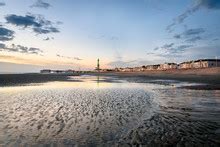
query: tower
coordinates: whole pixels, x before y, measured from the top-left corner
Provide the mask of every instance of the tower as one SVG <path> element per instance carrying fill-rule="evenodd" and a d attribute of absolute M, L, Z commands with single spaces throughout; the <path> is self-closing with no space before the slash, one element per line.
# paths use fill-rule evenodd
<path fill-rule="evenodd" d="M 97 65 L 96 70 L 98 70 L 99 72 L 100 68 L 99 59 L 97 59 Z"/>

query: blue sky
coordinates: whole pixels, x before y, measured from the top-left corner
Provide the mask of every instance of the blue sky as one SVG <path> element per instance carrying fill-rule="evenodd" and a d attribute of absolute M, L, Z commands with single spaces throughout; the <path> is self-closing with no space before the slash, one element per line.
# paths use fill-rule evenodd
<path fill-rule="evenodd" d="M 64 69 L 68 68 L 79 69 L 93 69 L 96 65 L 96 59 L 100 57 L 101 67 L 108 68 L 145 65 L 149 64 L 169 62 L 179 62 L 201 58 L 220 58 L 220 0 L 122 0 L 18 0 L 0 0 L 0 72 L 35 72 L 42 68 L 53 68 Z"/>

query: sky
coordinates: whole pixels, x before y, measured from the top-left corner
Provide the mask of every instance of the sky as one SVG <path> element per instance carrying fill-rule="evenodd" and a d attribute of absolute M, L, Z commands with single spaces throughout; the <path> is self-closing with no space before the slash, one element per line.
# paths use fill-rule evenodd
<path fill-rule="evenodd" d="M 48 68 L 55 69 L 93 70 L 96 66 L 97 59 L 99 58 L 101 68 L 110 68 L 132 66 L 130 67 L 169 62 L 174 62 L 179 63 L 185 61 L 206 58 L 220 58 L 220 0 L 119 0 L 18 0 L 0 0 L 0 73 L 15 72 L 15 73 L 34 72 L 39 72 L 39 70 Z"/>

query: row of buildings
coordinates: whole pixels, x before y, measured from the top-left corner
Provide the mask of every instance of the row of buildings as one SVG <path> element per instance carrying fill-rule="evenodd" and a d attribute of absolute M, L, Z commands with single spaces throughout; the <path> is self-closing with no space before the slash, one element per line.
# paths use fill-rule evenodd
<path fill-rule="evenodd" d="M 220 67 L 220 60 L 218 59 L 202 59 L 198 60 L 185 62 L 179 64 L 175 63 L 168 63 L 152 65 L 148 65 L 139 67 L 133 67 L 119 68 L 115 68 L 114 71 L 123 72 L 143 71 L 154 70 L 163 70 L 180 69 L 187 69 L 202 68 L 219 67 Z M 110 69 L 109 71 L 111 71 Z"/>
<path fill-rule="evenodd" d="M 220 67 L 220 59 L 203 59 L 191 61 L 184 62 L 179 64 L 175 63 L 168 63 L 152 65 L 148 65 L 139 67 L 128 67 L 124 68 L 106 69 L 100 69 L 99 60 L 98 58 L 97 62 L 97 66 L 95 70 L 97 72 L 136 72 L 140 71 L 159 70 L 163 70 L 182 69 L 188 69 L 203 68 Z M 84 71 L 66 70 L 57 70 L 43 69 L 45 70 L 41 70 L 40 73 L 45 74 L 65 74 L 82 73 L 87 73 L 90 71 Z"/>

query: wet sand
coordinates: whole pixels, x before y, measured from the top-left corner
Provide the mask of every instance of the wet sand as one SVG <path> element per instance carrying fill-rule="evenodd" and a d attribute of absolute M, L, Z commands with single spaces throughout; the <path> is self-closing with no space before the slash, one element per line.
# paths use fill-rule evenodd
<path fill-rule="evenodd" d="M 138 145 L 149 146 L 220 146 L 220 90 L 195 90 L 180 87 L 189 86 L 195 86 L 200 83 L 186 82 L 175 80 L 143 78 L 138 76 L 130 76 L 119 77 L 118 75 L 106 76 L 88 76 L 70 76 L 64 80 L 57 81 L 43 82 L 36 85 L 31 84 L 23 86 L 18 85 L 0 87 L 0 145 L 11 146 L 111 146 L 134 146 Z"/>
<path fill-rule="evenodd" d="M 35 84 L 47 82 L 54 81 L 67 81 L 70 75 L 71 76 L 79 76 L 79 74 L 45 74 L 32 73 L 28 74 L 0 74 L 0 86 L 16 86 L 21 85 L 19 86 L 30 85 L 30 83 Z"/>
<path fill-rule="evenodd" d="M 170 80 L 184 82 L 191 82 L 198 83 L 201 85 L 186 86 L 181 88 L 184 88 L 198 90 L 219 90 L 220 88 L 220 67 L 216 67 L 218 68 L 214 68 L 194 69 L 188 69 L 176 70 L 156 71 L 136 72 L 113 72 L 99 73 L 99 75 L 108 76 L 115 76 L 119 78 L 125 79 L 129 81 L 144 83 L 146 83 L 157 80 L 166 80 L 164 81 Z M 160 83 L 163 84 L 167 84 L 165 83 Z M 93 74 L 96 75 L 97 73 Z"/>

